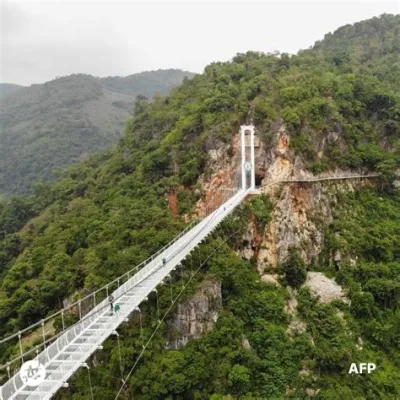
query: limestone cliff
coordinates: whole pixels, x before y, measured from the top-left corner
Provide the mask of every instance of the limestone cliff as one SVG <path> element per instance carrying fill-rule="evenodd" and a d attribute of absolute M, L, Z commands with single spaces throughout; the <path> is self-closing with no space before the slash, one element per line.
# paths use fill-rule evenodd
<path fill-rule="evenodd" d="M 275 133 L 268 145 L 265 140 L 257 140 L 255 149 L 256 163 L 256 184 L 262 193 L 268 195 L 275 205 L 270 223 L 261 232 L 254 218 L 249 218 L 247 232 L 243 235 L 242 245 L 237 251 L 242 258 L 255 260 L 262 280 L 268 284 L 280 286 L 279 277 L 274 269 L 286 260 L 289 247 L 297 247 L 307 264 L 319 258 L 324 242 L 324 227 L 333 220 L 333 209 L 338 201 L 338 193 L 345 191 L 353 191 L 357 185 L 369 184 L 368 181 L 343 180 L 326 182 L 278 182 L 284 179 L 313 177 L 312 173 L 306 170 L 300 157 L 294 155 L 290 148 L 290 137 L 284 124 L 275 126 Z M 193 297 L 180 305 L 169 326 L 169 337 L 166 347 L 178 349 L 184 346 L 190 339 L 199 337 L 214 327 L 222 303 L 220 282 L 205 281 Z M 217 207 L 229 193 L 220 189 L 237 187 L 240 183 L 238 173 L 241 161 L 239 136 L 237 132 L 229 145 L 216 141 L 208 143 L 209 160 L 206 171 L 201 177 L 199 182 L 206 195 L 197 203 L 196 214 L 203 215 Z M 323 300 L 337 298 L 347 301 L 341 287 L 320 273 L 309 272 L 306 284 L 311 290 L 312 294 Z M 306 325 L 296 317 L 297 304 L 296 291 L 290 294 L 286 309 L 291 321 L 288 330 L 291 336 L 305 331 Z M 325 144 L 332 140 L 338 140 L 337 136 L 329 133 L 318 146 L 319 155 L 322 156 Z M 342 176 L 347 172 L 335 170 L 324 174 L 325 177 Z M 342 254 L 338 253 L 330 255 L 332 262 L 339 262 Z M 255 131 L 261 137 L 263 133 Z"/>
<path fill-rule="evenodd" d="M 218 318 L 220 310 L 222 307 L 221 282 L 211 279 L 204 280 L 193 296 L 179 305 L 177 310 L 173 317 L 169 322 L 168 327 L 168 341 L 165 347 L 171 349 L 178 349 L 184 347 L 189 340 L 199 338 L 204 334 L 212 330 Z"/>
<path fill-rule="evenodd" d="M 290 147 L 291 139 L 284 124 L 277 124 L 274 128 L 274 134 L 268 143 L 264 140 L 258 140 L 255 150 L 256 162 L 256 183 L 262 192 L 268 195 L 275 204 L 272 220 L 266 227 L 263 232 L 259 232 L 250 219 L 248 231 L 243 238 L 243 246 L 240 252 L 241 256 L 247 259 L 256 258 L 258 271 L 262 274 L 265 269 L 272 268 L 285 261 L 290 247 L 294 246 L 299 248 L 304 259 L 308 264 L 319 257 L 324 241 L 324 236 L 322 226 L 332 222 L 332 209 L 337 202 L 337 194 L 344 191 L 353 191 L 356 186 L 369 184 L 369 181 L 359 181 L 345 180 L 326 182 L 276 183 L 282 180 L 293 178 L 314 178 L 313 174 L 305 169 L 302 159 L 294 154 Z M 220 187 L 233 187 L 236 182 L 235 177 L 239 169 L 240 157 L 239 134 L 234 134 L 232 144 L 226 145 L 215 143 L 209 148 L 210 160 L 208 167 L 208 175 L 204 174 L 201 178 L 200 182 L 206 193 L 206 198 L 198 203 L 198 215 L 206 209 L 205 204 L 222 201 L 223 194 L 216 195 Z M 319 157 L 322 157 L 327 143 L 341 140 L 337 133 L 328 133 L 316 146 Z M 326 177 L 343 176 L 351 172 L 335 170 L 317 176 Z M 339 254 L 331 254 L 332 262 L 341 258 Z M 257 136 L 262 137 L 262 132 L 256 130 Z"/>

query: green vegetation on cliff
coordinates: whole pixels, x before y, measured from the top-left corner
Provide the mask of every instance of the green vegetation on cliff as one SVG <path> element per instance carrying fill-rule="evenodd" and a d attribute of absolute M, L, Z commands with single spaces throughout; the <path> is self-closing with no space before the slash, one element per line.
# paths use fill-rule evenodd
<path fill-rule="evenodd" d="M 232 248 L 239 248 L 250 212 L 258 223 L 262 219 L 254 213 L 262 209 L 266 218 L 270 217 L 270 205 L 266 198 L 263 209 L 253 202 L 244 205 L 206 245 L 201 247 L 201 259 L 222 243 L 218 235 L 226 236 L 226 232 L 241 232 L 210 258 L 184 296 L 188 298 L 203 279 L 218 279 L 222 284 L 223 309 L 213 330 L 202 338 L 190 342 L 182 349 L 165 349 L 168 333 L 168 325 L 163 323 L 127 384 L 122 398 L 152 399 L 278 399 L 282 398 L 309 399 L 312 392 L 316 399 L 397 399 L 400 393 L 400 378 L 398 346 L 400 317 L 399 310 L 400 286 L 399 242 L 394 240 L 385 247 L 393 255 L 385 261 L 378 256 L 372 261 L 373 248 L 363 255 L 356 246 L 350 255 L 359 257 L 357 266 L 343 265 L 339 271 L 322 258 L 313 268 L 336 278 L 349 291 L 350 305 L 337 300 L 329 304 L 321 304 L 304 287 L 298 291 L 297 319 L 305 323 L 305 330 L 293 334 L 289 325 L 291 318 L 284 309 L 292 292 L 286 288 L 265 284 L 256 273 L 253 262 L 245 261 L 232 252 Z M 373 189 L 365 189 L 343 196 L 341 205 L 336 211 L 335 222 L 328 229 L 325 252 L 333 252 L 338 248 L 332 239 L 339 231 L 345 256 L 356 240 L 380 241 L 383 229 L 390 236 L 393 229 L 392 220 L 400 221 L 400 198 L 398 193 L 384 194 Z M 119 377 L 121 365 L 126 374 L 142 349 L 139 337 L 139 322 L 134 319 L 120 329 L 120 337 L 122 360 L 121 364 L 115 340 L 109 340 L 97 359 L 98 366 L 92 370 L 92 383 L 95 396 L 111 399 L 121 383 L 109 376 Z M 59 392 L 58 399 L 83 398 L 89 395 L 87 372 L 82 369 L 73 379 L 70 389 Z M 155 297 L 141 307 L 145 329 L 144 336 L 149 337 L 157 321 Z M 377 370 L 375 374 L 358 376 L 347 374 L 352 362 L 376 362 Z M 199 261 L 196 253 L 185 264 L 183 272 L 176 275 L 172 293 L 180 291 L 182 276 L 186 281 Z M 170 287 L 160 287 L 159 297 L 162 311 L 168 309 Z M 374 230 L 373 211 L 378 206 L 379 227 Z M 348 208 L 355 200 L 364 200 L 357 204 L 349 219 Z M 362 226 L 348 231 L 347 225 L 360 221 Z M 291 261 L 300 266 L 297 255 L 293 252 Z M 281 283 L 287 284 L 282 276 Z"/>

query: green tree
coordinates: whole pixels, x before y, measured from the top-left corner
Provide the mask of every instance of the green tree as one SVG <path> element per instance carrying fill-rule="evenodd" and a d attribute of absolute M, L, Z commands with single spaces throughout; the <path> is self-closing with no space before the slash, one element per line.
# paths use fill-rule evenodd
<path fill-rule="evenodd" d="M 251 376 L 250 371 L 246 366 L 235 364 L 231 369 L 229 373 L 228 378 L 229 385 L 232 389 L 234 393 L 241 395 L 246 393 L 250 389 L 251 385 Z"/>
<path fill-rule="evenodd" d="M 287 261 L 283 265 L 283 270 L 285 274 L 285 278 L 288 284 L 294 288 L 298 288 L 305 282 L 307 274 L 305 264 L 297 249 L 295 248 L 290 248 L 288 251 L 288 257 Z"/>

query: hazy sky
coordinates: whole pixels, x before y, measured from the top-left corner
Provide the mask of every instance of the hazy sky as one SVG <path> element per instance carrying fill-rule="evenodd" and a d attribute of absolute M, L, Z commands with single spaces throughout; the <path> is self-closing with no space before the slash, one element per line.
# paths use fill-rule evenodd
<path fill-rule="evenodd" d="M 213 61 L 227 61 L 239 52 L 250 50 L 268 52 L 277 51 L 295 53 L 300 49 L 310 47 L 315 41 L 323 38 L 324 34 L 333 31 L 340 26 L 387 13 L 400 13 L 400 0 L 319 1 L 274 1 L 240 2 L 224 1 L 218 2 L 206 1 L 196 2 L 188 0 L 179 2 L 161 1 L 157 2 L 117 1 L 39 1 L 1 0 L 1 35 L 0 82 L 16 83 L 26 85 L 48 81 L 55 77 L 76 73 L 88 73 L 96 76 L 127 75 L 141 71 L 163 68 L 179 68 L 200 73 L 206 65 Z"/>

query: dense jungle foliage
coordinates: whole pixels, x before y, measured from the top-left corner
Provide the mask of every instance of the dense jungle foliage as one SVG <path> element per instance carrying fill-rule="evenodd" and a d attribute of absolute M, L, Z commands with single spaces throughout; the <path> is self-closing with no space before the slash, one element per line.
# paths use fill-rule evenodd
<path fill-rule="evenodd" d="M 350 194 L 343 194 L 332 225 L 327 226 L 325 254 L 341 249 L 345 253 L 359 258 L 356 266 L 344 264 L 338 271 L 327 259 L 306 267 L 294 249 L 282 269 L 286 272 L 280 279 L 283 285 L 288 284 L 288 271 L 299 271 L 289 276 L 301 277 L 303 269 L 322 271 L 327 275 L 333 277 L 346 288 L 351 301 L 350 306 L 337 300 L 329 304 L 320 304 L 304 287 L 297 291 L 298 318 L 307 324 L 305 332 L 293 335 L 288 328 L 291 318 L 285 311 L 285 305 L 292 291 L 289 287 L 278 287 L 262 282 L 252 262 L 244 261 L 233 252 L 231 248 L 240 248 L 244 222 L 260 208 L 252 201 L 244 206 L 234 216 L 224 223 L 220 231 L 201 248 L 200 258 L 204 260 L 231 232 L 237 232 L 219 252 L 212 255 L 181 300 L 191 296 L 199 281 L 219 279 L 222 283 L 223 310 L 212 332 L 200 339 L 192 341 L 181 350 L 165 350 L 168 325 L 164 322 L 129 381 L 121 398 L 128 399 L 211 399 L 215 400 L 242 399 L 309 399 L 311 394 L 318 399 L 397 399 L 400 393 L 400 361 L 398 348 L 400 337 L 400 245 L 398 239 L 400 232 L 400 196 L 398 192 L 383 193 L 373 187 Z M 116 339 L 109 340 L 104 351 L 97 356 L 97 365 L 91 373 L 94 396 L 111 400 L 120 386 L 121 367 L 125 377 L 141 349 L 138 321 L 133 320 L 121 329 L 120 336 L 122 363 L 120 363 Z M 58 399 L 83 399 L 90 395 L 87 372 L 83 370 L 76 375 L 70 388 L 60 393 Z M 144 337 L 148 338 L 157 324 L 156 302 L 154 297 L 141 309 L 145 328 Z M 360 376 L 348 375 L 350 362 L 377 362 L 377 373 Z M 198 262 L 199 255 L 195 254 L 175 277 L 173 293 L 179 292 L 182 281 L 186 281 Z M 169 305 L 169 286 L 160 288 L 160 301 L 162 313 Z M 269 201 L 265 198 L 257 221 L 263 215 L 268 223 L 271 209 Z M 383 247 L 388 256 L 382 258 L 379 252 Z M 296 278 L 292 284 L 292 288 L 298 287 Z M 243 344 L 247 340 L 251 348 Z"/>
<path fill-rule="evenodd" d="M 50 185 L 37 185 L 31 197 L 8 200 L 0 206 L 0 335 L 13 332 L 59 308 L 63 300 L 87 293 L 127 270 L 162 246 L 184 227 L 183 219 L 174 217 L 168 207 L 166 195 L 174 191 L 178 193 L 180 215 L 193 211 L 193 206 L 203 194 L 198 184 L 199 175 L 207 170 L 207 150 L 231 141 L 240 124 L 251 118 L 269 149 L 273 143 L 277 128 L 285 124 L 290 135 L 290 151 L 301 158 L 310 170 L 318 172 L 337 168 L 378 171 L 386 183 L 383 187 L 365 189 L 343 196 L 333 224 L 325 227 L 326 241 L 320 261 L 311 265 L 303 265 L 295 249 L 282 269 L 281 283 L 298 288 L 304 280 L 305 269 L 320 270 L 337 279 L 349 292 L 351 306 L 338 302 L 322 306 L 304 289 L 298 289 L 299 316 L 308 326 L 304 333 L 292 337 L 286 332 L 291 318 L 284 310 L 290 286 L 274 287 L 261 282 L 253 264 L 239 258 L 233 250 L 240 248 L 240 238 L 251 213 L 261 227 L 268 222 L 272 206 L 266 198 L 246 203 L 201 250 L 206 255 L 218 244 L 222 246 L 199 272 L 185 296 L 189 297 L 203 279 L 219 279 L 222 283 L 223 309 L 213 332 L 179 350 L 164 350 L 167 326 L 164 322 L 124 390 L 124 398 L 151 399 L 252 399 L 309 398 L 311 389 L 317 399 L 394 399 L 400 396 L 399 323 L 399 241 L 400 201 L 398 191 L 391 183 L 400 157 L 400 16 L 384 16 L 341 28 L 310 49 L 293 56 L 255 53 L 238 54 L 231 62 L 210 64 L 202 74 L 186 80 L 167 97 L 157 97 L 150 103 L 142 96 L 135 101 L 136 116 L 127 122 L 125 134 L 114 149 L 95 155 L 62 173 L 58 181 Z M 115 339 L 110 339 L 96 356 L 96 365 L 91 371 L 94 395 L 101 399 L 113 398 L 121 384 L 118 347 Z M 141 350 L 138 321 L 132 320 L 121 328 L 122 365 L 125 375 Z M 59 398 L 86 399 L 90 397 L 87 370 L 76 373 L 69 389 L 59 393 Z M 347 374 L 349 363 L 376 361 L 380 368 L 375 374 L 354 377 Z M 339 248 L 357 261 L 355 265 L 342 265 L 339 271 L 330 264 L 329 255 Z M 155 323 L 155 300 L 150 298 L 143 311 L 146 337 Z M 166 310 L 170 302 L 166 289 L 160 289 L 161 309 Z M 221 243 L 225 231 L 239 233 L 226 244 Z M 14 350 L 0 347 L 4 359 Z M 176 277 L 174 292 L 178 290 L 181 277 Z M 193 256 L 186 268 L 199 261 Z M 250 349 L 243 347 L 244 338 L 248 340 Z"/>
<path fill-rule="evenodd" d="M 190 77 L 194 74 L 180 70 L 170 69 L 145 72 L 124 77 L 96 78 L 90 75 L 78 74 L 58 78 L 43 84 L 38 84 L 13 90 L 14 86 L 4 84 L 0 85 L 0 194 L 24 194 L 32 192 L 31 186 L 34 182 L 54 180 L 57 175 L 54 170 L 66 167 L 81 160 L 91 153 L 104 150 L 117 141 L 123 134 L 125 120 L 132 115 L 135 96 L 140 95 L 150 97 L 156 94 L 165 95 L 174 87 L 180 84 L 185 76 Z"/>

